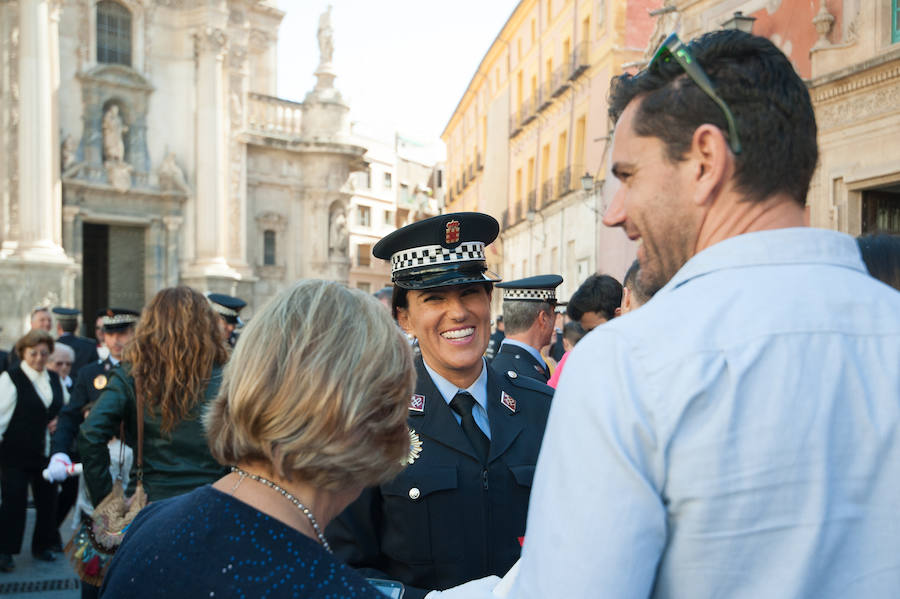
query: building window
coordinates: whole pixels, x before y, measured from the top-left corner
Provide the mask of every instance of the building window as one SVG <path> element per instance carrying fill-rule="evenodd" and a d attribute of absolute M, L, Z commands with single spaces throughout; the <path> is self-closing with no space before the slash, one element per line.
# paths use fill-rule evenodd
<path fill-rule="evenodd" d="M 357 265 L 366 267 L 370 266 L 371 262 L 371 247 L 365 244 L 361 244 L 357 246 Z"/>
<path fill-rule="evenodd" d="M 357 285 L 357 289 L 358 289 L 366 293 L 371 293 L 371 283 L 367 282 L 358 282 Z"/>
<path fill-rule="evenodd" d="M 384 188 L 387 189 L 391 189 L 392 187 L 392 176 L 390 172 L 386 172 L 385 171 L 383 180 Z"/>
<path fill-rule="evenodd" d="M 122 5 L 112 0 L 103 0 L 97 4 L 96 20 L 97 24 L 97 59 L 99 63 L 131 65 L 131 13 Z"/>
<path fill-rule="evenodd" d="M 358 186 L 362 189 L 371 189 L 371 169 L 365 170 L 367 171 L 357 173 L 357 178 Z"/>
<path fill-rule="evenodd" d="M 263 232 L 263 264 L 266 266 L 272 266 L 276 264 L 276 232 L 270 229 Z"/>
<path fill-rule="evenodd" d="M 393 223 L 391 211 L 385 209 L 384 214 L 384 225 L 390 225 Z"/>
<path fill-rule="evenodd" d="M 358 224 L 363 227 L 371 227 L 371 211 L 370 207 L 366 206 L 358 206 L 357 209 L 358 220 Z"/>
<path fill-rule="evenodd" d="M 900 0 L 892 0 L 892 43 L 900 42 Z"/>
<path fill-rule="evenodd" d="M 409 187 L 407 184 L 400 184 L 400 201 L 402 202 L 409 203 L 410 200 Z"/>
<path fill-rule="evenodd" d="M 862 194 L 862 234 L 900 234 L 900 193 L 884 190 L 864 190 Z"/>

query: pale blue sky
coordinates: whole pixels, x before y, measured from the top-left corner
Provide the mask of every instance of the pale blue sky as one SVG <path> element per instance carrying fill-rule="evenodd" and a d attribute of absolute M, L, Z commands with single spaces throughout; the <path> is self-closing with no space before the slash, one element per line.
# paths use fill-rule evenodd
<path fill-rule="evenodd" d="M 279 5 L 286 13 L 279 32 L 278 97 L 300 101 L 316 82 L 313 73 L 318 63 L 319 53 L 316 35 L 319 15 L 331 4 L 335 46 L 334 63 L 338 77 L 334 83 L 351 106 L 351 118 L 382 129 L 388 134 L 394 130 L 424 142 L 439 143 L 439 137 L 482 58 L 517 4 L 516 0 L 332 0 L 280 0 Z"/>

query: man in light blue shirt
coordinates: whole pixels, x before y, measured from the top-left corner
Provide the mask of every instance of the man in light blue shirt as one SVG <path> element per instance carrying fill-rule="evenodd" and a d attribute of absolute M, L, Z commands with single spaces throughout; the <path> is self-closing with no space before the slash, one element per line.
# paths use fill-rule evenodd
<path fill-rule="evenodd" d="M 640 310 L 603 325 L 584 338 L 571 354 L 554 400 L 534 481 L 520 573 L 509 595 L 517 599 L 609 597 L 707 598 L 889 597 L 900 590 L 900 294 L 868 276 L 853 238 L 840 233 L 805 228 L 804 202 L 817 157 L 815 120 L 807 89 L 783 54 L 770 41 L 731 30 L 708 34 L 686 46 L 671 36 L 645 71 L 613 81 L 610 111 L 617 123 L 611 161 L 619 187 L 603 220 L 639 242 L 640 285 L 656 295 Z"/>

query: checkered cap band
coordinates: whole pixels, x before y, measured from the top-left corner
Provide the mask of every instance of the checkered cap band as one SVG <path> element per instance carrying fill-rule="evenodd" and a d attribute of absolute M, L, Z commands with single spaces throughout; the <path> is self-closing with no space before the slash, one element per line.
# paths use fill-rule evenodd
<path fill-rule="evenodd" d="M 508 289 L 504 289 L 504 294 L 503 299 L 506 300 L 545 301 L 549 302 L 556 299 L 555 289 L 521 289 L 512 288 Z"/>
<path fill-rule="evenodd" d="M 114 326 L 124 324 L 129 324 L 137 322 L 139 317 L 131 314 L 118 314 L 120 315 L 108 316 L 102 316 L 102 326 Z"/>
<path fill-rule="evenodd" d="M 454 249 L 445 248 L 439 245 L 425 246 L 407 249 L 392 255 L 391 260 L 391 271 L 394 273 L 411 268 L 460 262 L 485 261 L 484 243 L 479 241 L 462 243 Z"/>
<path fill-rule="evenodd" d="M 224 316 L 228 316 L 237 317 L 239 313 L 236 311 L 216 303 L 210 300 L 210 304 L 213 310 L 219 314 Z"/>

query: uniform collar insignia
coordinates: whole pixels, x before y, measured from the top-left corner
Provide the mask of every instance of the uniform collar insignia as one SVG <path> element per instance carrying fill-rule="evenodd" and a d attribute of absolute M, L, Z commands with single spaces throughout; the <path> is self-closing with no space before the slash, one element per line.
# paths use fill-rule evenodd
<path fill-rule="evenodd" d="M 425 395 L 413 394 L 410 400 L 409 407 L 409 411 L 420 412 L 424 412 L 425 402 Z"/>
<path fill-rule="evenodd" d="M 410 443 L 408 455 L 400 462 L 406 465 L 411 465 L 420 456 L 422 449 L 422 442 L 415 430 L 409 427 L 409 435 Z"/>
<path fill-rule="evenodd" d="M 508 408 L 511 412 L 516 413 L 516 400 L 512 397 L 505 391 L 502 391 L 501 396 L 501 403 Z"/>

